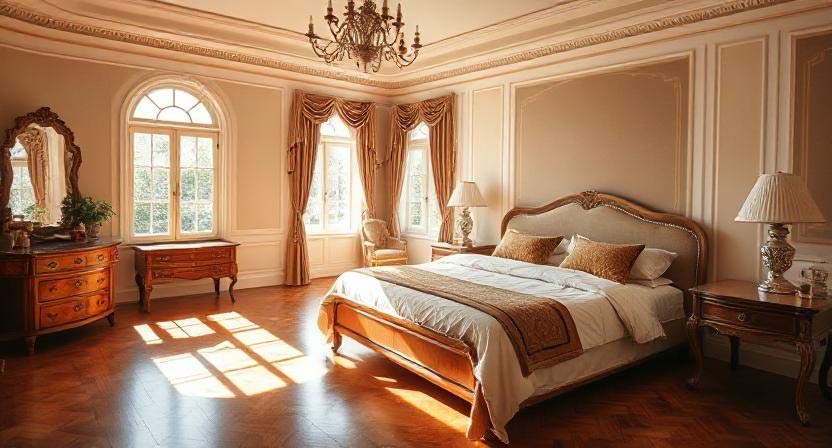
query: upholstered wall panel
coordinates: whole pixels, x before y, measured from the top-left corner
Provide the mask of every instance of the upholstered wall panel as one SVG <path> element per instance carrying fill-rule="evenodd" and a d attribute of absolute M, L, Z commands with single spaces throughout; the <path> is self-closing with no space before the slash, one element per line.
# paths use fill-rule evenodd
<path fill-rule="evenodd" d="M 832 220 L 832 138 L 832 31 L 817 35 L 797 38 L 794 42 L 794 99 L 793 122 L 794 171 L 804 177 L 810 190 L 826 218 Z M 795 239 L 799 242 L 832 244 L 832 223 L 796 226 Z"/>
<path fill-rule="evenodd" d="M 565 77 L 517 88 L 515 109 L 516 117 L 516 205 L 530 206 L 543 204 L 558 196 L 584 190 L 598 190 L 632 198 L 658 210 L 685 212 L 687 204 L 687 167 L 688 149 L 689 59 L 685 57 L 610 71 Z"/>
<path fill-rule="evenodd" d="M 474 91 L 472 95 L 471 124 L 471 147 L 476 156 L 472 158 L 472 179 L 476 182 L 488 205 L 486 208 L 475 209 L 475 236 L 477 241 L 488 242 L 495 242 L 500 240 L 500 229 L 499 224 L 503 214 L 501 201 L 502 197 L 503 185 L 501 181 L 503 141 L 503 87 L 496 87 Z"/>
<path fill-rule="evenodd" d="M 716 166 L 715 198 L 716 202 L 712 241 L 712 261 L 710 266 L 713 279 L 739 279 L 754 280 L 758 278 L 757 248 L 759 225 L 733 222 L 737 212 L 761 171 L 761 159 L 763 152 L 763 113 L 765 101 L 765 43 L 761 40 L 746 42 L 718 47 L 717 101 L 715 154 Z"/>

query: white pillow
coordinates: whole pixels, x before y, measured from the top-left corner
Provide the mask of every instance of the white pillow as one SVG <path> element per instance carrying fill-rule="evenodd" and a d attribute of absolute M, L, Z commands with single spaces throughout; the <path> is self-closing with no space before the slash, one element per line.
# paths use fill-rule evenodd
<path fill-rule="evenodd" d="M 645 248 L 637 258 L 632 267 L 630 273 L 631 280 L 656 280 L 664 274 L 678 255 L 678 254 L 660 249 L 652 248 Z"/>
<path fill-rule="evenodd" d="M 653 280 L 630 280 L 630 283 L 637 284 L 648 287 L 653 288 L 660 287 L 658 286 L 672 285 L 673 281 L 667 278 L 663 277 L 658 278 Z"/>

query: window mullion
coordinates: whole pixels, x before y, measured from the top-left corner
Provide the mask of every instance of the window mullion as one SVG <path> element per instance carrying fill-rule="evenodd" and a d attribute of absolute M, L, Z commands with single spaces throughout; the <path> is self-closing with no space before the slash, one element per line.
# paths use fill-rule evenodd
<path fill-rule="evenodd" d="M 329 232 L 328 213 L 328 160 L 328 142 L 324 141 L 319 150 L 321 151 L 322 169 L 322 216 L 323 232 Z"/>
<path fill-rule="evenodd" d="M 179 213 L 180 208 L 179 175 L 180 160 L 179 156 L 180 138 L 179 130 L 172 130 L 171 156 L 170 171 L 170 185 L 171 198 L 169 199 L 171 210 L 170 214 L 172 234 L 173 238 L 178 240 L 180 238 Z"/>

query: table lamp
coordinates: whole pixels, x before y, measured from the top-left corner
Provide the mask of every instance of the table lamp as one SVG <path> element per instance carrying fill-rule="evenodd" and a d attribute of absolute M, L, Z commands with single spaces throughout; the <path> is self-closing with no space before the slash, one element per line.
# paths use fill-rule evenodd
<path fill-rule="evenodd" d="M 760 248 L 762 261 L 768 271 L 765 280 L 757 286 L 760 291 L 781 294 L 794 294 L 797 288 L 782 276 L 791 266 L 796 249 L 787 242 L 789 231 L 787 224 L 800 223 L 821 223 L 826 221 L 801 177 L 787 173 L 761 174 L 741 208 L 734 221 L 769 224 L 768 234 L 769 238 Z"/>
<path fill-rule="evenodd" d="M 464 207 L 456 222 L 457 229 L 463 238 L 462 245 L 470 247 L 473 243 L 469 236 L 473 228 L 473 220 L 469 211 L 469 207 L 480 207 L 488 205 L 474 182 L 464 181 L 457 184 L 447 205 L 451 207 Z"/>

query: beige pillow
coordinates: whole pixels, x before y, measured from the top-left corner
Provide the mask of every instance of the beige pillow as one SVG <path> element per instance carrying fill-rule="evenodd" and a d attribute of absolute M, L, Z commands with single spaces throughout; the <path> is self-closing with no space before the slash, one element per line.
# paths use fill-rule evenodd
<path fill-rule="evenodd" d="M 678 255 L 676 253 L 660 249 L 652 248 L 645 248 L 638 257 L 631 269 L 629 278 L 641 280 L 652 280 L 660 278 L 666 272 Z"/>
<path fill-rule="evenodd" d="M 620 283 L 627 283 L 629 279 L 629 272 L 638 256 L 644 250 L 644 245 L 622 245 L 597 242 L 578 236 L 573 249 L 563 262 L 560 267 L 586 272 L 596 276 Z"/>
<path fill-rule="evenodd" d="M 563 237 L 562 236 L 548 237 L 528 235 L 522 234 L 510 228 L 504 235 L 499 244 L 494 251 L 493 256 L 527 262 L 537 264 L 545 264 L 549 258 L 554 252 Z"/>

